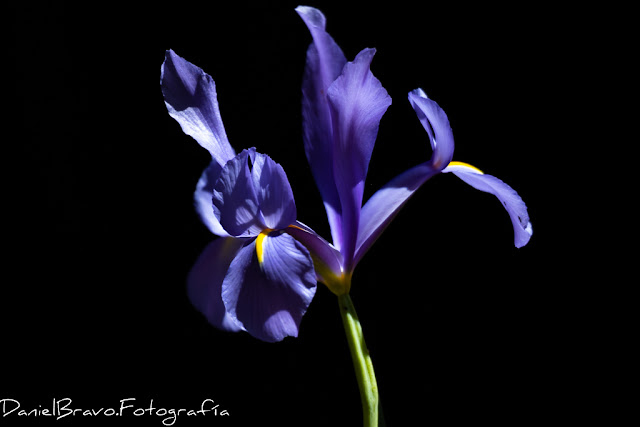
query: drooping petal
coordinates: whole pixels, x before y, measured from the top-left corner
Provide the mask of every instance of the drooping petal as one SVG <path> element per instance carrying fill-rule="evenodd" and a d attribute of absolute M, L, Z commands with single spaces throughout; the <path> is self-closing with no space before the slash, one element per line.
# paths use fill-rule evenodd
<path fill-rule="evenodd" d="M 409 100 L 425 130 L 427 131 L 433 151 L 431 162 L 435 168 L 442 169 L 446 167 L 450 162 L 452 158 L 454 150 L 454 141 L 452 132 L 447 115 L 437 103 L 427 97 L 426 93 L 421 89 L 416 89 L 409 93 Z"/>
<path fill-rule="evenodd" d="M 259 153 L 255 153 L 252 170 L 251 171 L 260 211 L 264 219 L 264 224 L 271 229 L 279 229 L 284 228 L 295 222 L 297 214 L 293 193 L 285 172 L 281 166 L 272 160 L 269 156 Z"/>
<path fill-rule="evenodd" d="M 511 220 L 514 231 L 514 245 L 519 248 L 527 244 L 533 232 L 526 205 L 516 191 L 508 185 L 499 179 L 493 176 L 485 174 L 478 169 L 470 165 L 459 162 L 453 162 L 442 172 L 451 172 L 465 182 L 478 190 L 492 194 L 498 198 L 505 208 Z"/>
<path fill-rule="evenodd" d="M 213 158 L 222 166 L 236 154 L 229 143 L 220 115 L 215 84 L 212 78 L 200 68 L 178 56 L 171 50 L 167 50 L 161 69 L 161 86 L 165 102 L 170 115 L 179 123 L 184 133 L 193 137 L 199 144 L 210 152 Z"/>
<path fill-rule="evenodd" d="M 340 280 L 344 272 L 342 255 L 336 248 L 316 233 L 310 228 L 296 220 L 296 223 L 283 230 L 305 246 L 310 253 L 313 260 L 315 270 L 319 280 L 329 285 Z"/>
<path fill-rule="evenodd" d="M 229 316 L 223 303 L 221 294 L 223 281 L 232 261 L 244 243 L 244 239 L 226 238 L 219 238 L 210 243 L 202 252 L 189 273 L 187 280 L 187 290 L 189 298 L 194 307 L 203 314 L 212 325 L 220 329 L 231 331 L 239 331 L 243 329 L 234 319 Z"/>
<path fill-rule="evenodd" d="M 354 265 L 359 261 L 390 223 L 403 206 L 423 183 L 441 171 L 432 166 L 429 161 L 412 168 L 397 176 L 375 193 L 365 204 L 362 209 L 358 232 L 358 237 Z"/>
<path fill-rule="evenodd" d="M 212 160 L 207 168 L 203 172 L 196 186 L 196 190 L 194 194 L 194 201 L 196 210 L 205 226 L 213 233 L 219 236 L 227 236 L 229 235 L 222 227 L 218 219 L 214 214 L 213 201 L 213 191 L 214 185 L 220 175 L 222 168 L 216 160 Z"/>
<path fill-rule="evenodd" d="M 336 186 L 334 182 L 333 165 L 333 133 L 330 112 L 327 97 L 327 89 L 340 74 L 346 62 L 346 58 L 340 48 L 325 30 L 326 20 L 323 14 L 317 9 L 305 6 L 300 6 L 295 9 L 307 26 L 313 38 L 313 42 L 308 49 L 302 87 L 303 96 L 302 101 L 303 129 L 303 136 L 305 151 L 311 170 L 325 206 L 334 244 L 339 248 L 341 244 L 341 206 Z"/>
<path fill-rule="evenodd" d="M 253 336 L 268 342 L 280 341 L 287 336 L 297 336 L 301 320 L 315 294 L 316 284 L 312 261 L 308 251 L 298 242 L 286 233 L 275 232 L 261 239 L 263 262 L 259 263 L 256 251 L 257 240 L 253 240 L 239 251 L 232 263 L 222 285 L 222 298 L 229 315 L 235 319 Z"/>
<path fill-rule="evenodd" d="M 250 150 L 243 150 L 239 155 L 228 161 L 222 170 L 213 190 L 213 204 L 214 214 L 226 232 L 235 237 L 248 237 L 257 236 L 265 227 L 259 208 L 258 197 L 255 190 L 249 164 Z"/>
<path fill-rule="evenodd" d="M 342 73 L 328 89 L 328 97 L 332 115 L 334 138 L 334 177 L 342 205 L 342 242 L 341 251 L 345 259 L 347 270 L 354 255 L 365 179 L 376 138 L 380 120 L 391 103 L 391 97 L 369 70 L 376 49 L 365 49 L 356 56 L 354 61 L 346 64 Z"/>

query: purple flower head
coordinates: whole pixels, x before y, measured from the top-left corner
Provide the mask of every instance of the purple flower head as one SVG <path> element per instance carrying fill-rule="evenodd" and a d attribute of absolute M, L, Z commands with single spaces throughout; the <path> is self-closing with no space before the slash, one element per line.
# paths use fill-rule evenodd
<path fill-rule="evenodd" d="M 236 155 L 228 140 L 220 117 L 214 81 L 204 71 L 180 57 L 170 50 L 166 54 L 161 71 L 161 87 L 169 113 L 181 126 L 184 131 L 210 152 L 213 160 L 203 173 L 196 187 L 195 198 L 196 208 L 205 225 L 215 234 L 221 237 L 208 245 L 197 260 L 188 277 L 188 291 L 191 302 L 216 327 L 231 331 L 245 330 L 257 338 L 267 341 L 279 341 L 288 336 L 297 336 L 300 322 L 316 291 L 316 277 L 310 252 L 291 234 L 304 233 L 302 237 L 311 236 L 316 233 L 296 221 L 296 208 L 291 188 L 283 168 L 266 155 L 258 153 L 253 147 Z"/>
<path fill-rule="evenodd" d="M 415 191 L 432 176 L 441 172 L 451 172 L 476 188 L 496 195 L 505 206 L 514 224 L 516 246 L 520 247 L 527 243 L 532 230 L 524 204 L 516 192 L 501 181 L 467 164 L 452 161 L 454 145 L 452 133 L 446 113 L 420 90 L 410 92 L 409 99 L 428 135 L 433 151 L 432 159 L 401 174 L 377 192 L 362 207 L 364 182 L 381 118 L 391 103 L 389 95 L 370 71 L 370 64 L 375 52 L 372 48 L 361 51 L 352 62 L 348 62 L 340 48 L 325 30 L 326 19 L 320 11 L 312 7 L 300 6 L 296 10 L 310 31 L 313 41 L 308 49 L 302 89 L 303 93 L 302 107 L 305 151 L 326 210 L 335 249 L 340 251 L 339 268 L 331 257 L 316 259 L 316 270 L 320 279 L 337 295 L 349 292 L 351 275 L 358 262 Z"/>

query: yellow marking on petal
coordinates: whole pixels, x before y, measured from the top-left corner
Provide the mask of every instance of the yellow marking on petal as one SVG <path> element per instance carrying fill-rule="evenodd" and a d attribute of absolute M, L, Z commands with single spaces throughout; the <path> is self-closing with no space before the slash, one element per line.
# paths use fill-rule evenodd
<path fill-rule="evenodd" d="M 448 166 L 460 166 L 469 168 L 475 171 L 480 174 L 485 174 L 481 170 L 467 163 L 456 161 L 451 161 Z"/>
<path fill-rule="evenodd" d="M 269 233 L 273 231 L 272 229 L 266 229 L 262 230 L 260 234 L 257 237 L 255 242 L 256 248 L 256 253 L 259 264 L 262 266 L 264 259 L 264 250 L 263 243 L 264 239 Z"/>

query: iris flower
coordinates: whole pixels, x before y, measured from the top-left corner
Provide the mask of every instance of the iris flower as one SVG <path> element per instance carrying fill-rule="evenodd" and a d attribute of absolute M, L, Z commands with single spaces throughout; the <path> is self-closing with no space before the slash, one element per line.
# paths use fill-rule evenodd
<path fill-rule="evenodd" d="M 178 121 L 184 132 L 192 137 L 211 154 L 212 161 L 202 174 L 195 191 L 195 205 L 200 217 L 209 230 L 220 237 L 209 244 L 198 258 L 188 277 L 188 291 L 191 302 L 216 327 L 230 331 L 244 330 L 264 341 L 279 341 L 288 336 L 297 336 L 300 322 L 316 291 L 316 277 L 310 252 L 288 232 L 293 230 L 304 238 L 315 234 L 296 220 L 296 208 L 291 188 L 283 168 L 269 157 L 251 148 L 236 155 L 228 140 L 220 115 L 214 81 L 207 73 L 169 50 L 161 69 L 161 87 L 169 114 Z"/>
<path fill-rule="evenodd" d="M 332 244 L 298 221 L 294 198 L 284 170 L 270 158 L 252 148 L 237 154 L 229 143 L 220 117 L 214 81 L 203 70 L 167 50 L 161 73 L 161 86 L 169 114 L 178 121 L 185 133 L 191 136 L 211 154 L 212 159 L 196 186 L 195 201 L 197 211 L 209 230 L 220 237 L 209 244 L 197 260 L 188 277 L 188 290 L 191 301 L 215 327 L 231 331 L 244 330 L 264 341 L 279 341 L 288 336 L 297 336 L 301 320 L 316 292 L 316 280 L 323 282 L 337 297 L 362 399 L 364 426 L 378 426 L 378 394 L 374 371 L 355 310 L 349 295 L 352 274 L 359 261 L 412 195 L 430 178 L 439 173 L 452 173 L 476 189 L 495 195 L 503 204 L 513 224 L 515 246 L 523 247 L 533 233 L 526 206 L 514 190 L 502 181 L 466 163 L 452 161 L 455 143 L 446 113 L 419 88 L 409 93 L 409 100 L 428 136 L 433 153 L 430 159 L 400 174 L 380 189 L 363 205 L 364 185 L 381 118 L 391 104 L 391 98 L 369 69 L 376 50 L 364 48 L 350 63 L 326 29 L 326 20 L 320 10 L 301 5 L 296 10 L 310 31 L 313 40 L 308 49 L 302 89 L 303 137 L 305 152 L 326 210 L 332 238 Z"/>
<path fill-rule="evenodd" d="M 475 188 L 495 195 L 504 205 L 513 223 L 516 247 L 521 247 L 527 243 L 532 233 L 532 229 L 524 202 L 512 188 L 498 179 L 466 163 L 452 161 L 454 145 L 452 132 L 445 112 L 420 89 L 410 92 L 409 99 L 428 135 L 433 152 L 431 159 L 399 175 L 375 193 L 364 206 L 362 205 L 364 184 L 380 121 L 392 100 L 369 69 L 375 50 L 363 49 L 352 62 L 347 62 L 341 49 L 326 31 L 326 18 L 320 11 L 312 7 L 300 6 L 296 10 L 310 31 L 313 41 L 308 49 L 303 84 L 303 119 L 305 152 L 326 210 L 334 247 L 340 253 L 339 260 L 314 259 L 320 279 L 338 296 L 348 294 L 355 266 L 406 202 L 423 183 L 439 172 L 452 173 Z"/>

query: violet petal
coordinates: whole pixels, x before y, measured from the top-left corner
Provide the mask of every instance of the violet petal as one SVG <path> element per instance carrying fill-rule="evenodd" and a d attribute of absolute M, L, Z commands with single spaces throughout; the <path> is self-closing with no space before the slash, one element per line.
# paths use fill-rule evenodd
<path fill-rule="evenodd" d="M 364 185 L 381 118 L 391 103 L 391 99 L 379 80 L 374 77 L 370 70 L 370 65 L 375 53 L 375 49 L 363 49 L 353 61 L 346 64 L 342 73 L 327 90 L 332 115 L 334 138 L 334 177 L 340 198 L 342 209 L 342 245 L 340 249 L 345 259 L 346 267 L 349 271 L 355 250 Z"/>
<path fill-rule="evenodd" d="M 221 118 L 218 105 L 216 89 L 213 79 L 200 68 L 178 56 L 173 50 L 167 50 L 161 69 L 161 87 L 165 102 L 170 115 L 179 123 L 184 133 L 193 137 L 199 144 L 210 152 L 214 160 L 222 166 L 236 154 L 229 143 Z"/>
<path fill-rule="evenodd" d="M 465 182 L 478 190 L 495 195 L 500 201 L 508 213 L 514 229 L 514 245 L 519 248 L 525 246 L 528 242 L 533 232 L 526 205 L 522 199 L 514 189 L 496 177 L 482 173 L 477 169 L 460 164 L 448 166 L 443 172 L 451 172 Z"/>
<path fill-rule="evenodd" d="M 430 142 L 433 150 L 431 162 L 435 168 L 442 170 L 451 162 L 454 150 L 454 143 L 453 134 L 446 114 L 435 101 L 429 99 L 422 89 L 416 89 L 409 93 L 409 100 L 423 126 L 429 135 Z"/>
<path fill-rule="evenodd" d="M 264 259 L 260 265 L 256 252 L 257 239 L 253 240 L 241 249 L 231 265 L 222 285 L 222 298 L 228 313 L 252 335 L 264 341 L 273 342 L 280 341 L 287 336 L 297 336 L 301 320 L 315 294 L 316 284 L 312 261 L 308 251 L 298 242 L 286 233 L 275 232 L 262 239 Z"/>
<path fill-rule="evenodd" d="M 305 151 L 310 167 L 324 204 L 334 243 L 339 249 L 342 240 L 341 225 L 341 205 L 334 179 L 333 168 L 333 134 L 331 118 L 327 96 L 327 89 L 340 74 L 347 61 L 341 49 L 325 30 L 326 20 L 323 14 L 317 9 L 305 6 L 300 6 L 295 9 L 307 26 L 313 38 L 313 42 L 307 50 L 306 63 L 303 79 L 302 92 L 303 139 Z"/>
<path fill-rule="evenodd" d="M 258 197 L 255 190 L 249 166 L 249 150 L 243 150 L 239 155 L 228 161 L 222 170 L 213 190 L 213 207 L 215 215 L 226 232 L 235 237 L 248 237 L 257 236 L 265 227 L 259 208 Z"/>
<path fill-rule="evenodd" d="M 188 275 L 187 284 L 188 297 L 195 308 L 203 314 L 212 325 L 220 329 L 230 331 L 239 331 L 244 328 L 228 315 L 221 297 L 222 284 L 230 264 L 244 243 L 243 239 L 228 238 L 219 238 L 210 243 L 201 253 Z"/>

